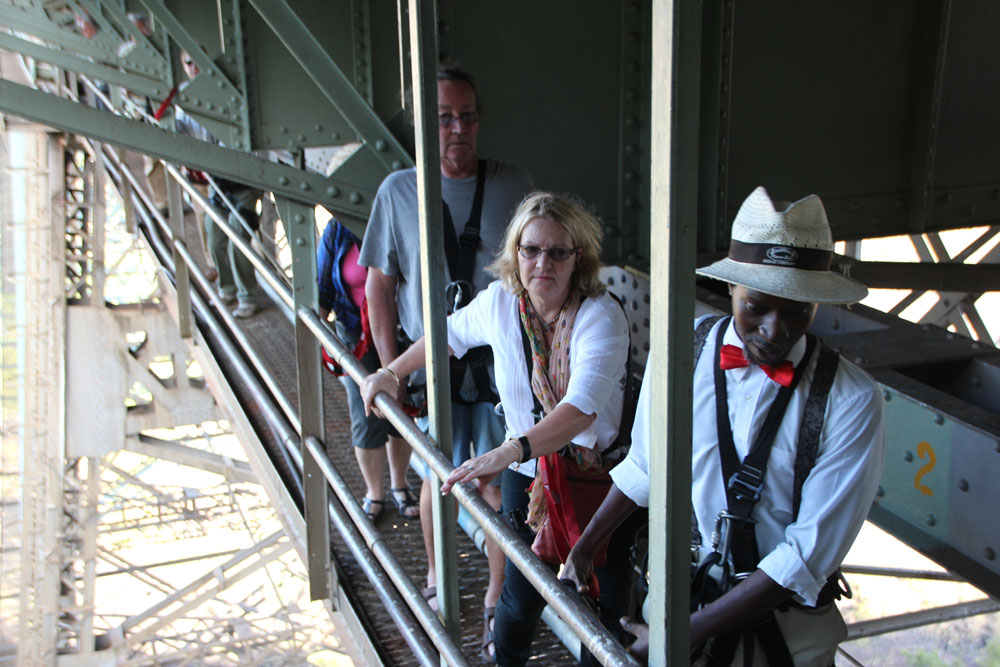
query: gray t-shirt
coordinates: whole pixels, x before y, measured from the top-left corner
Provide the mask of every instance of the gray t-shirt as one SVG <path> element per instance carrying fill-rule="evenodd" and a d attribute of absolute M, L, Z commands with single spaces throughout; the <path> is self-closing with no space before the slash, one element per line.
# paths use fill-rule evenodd
<path fill-rule="evenodd" d="M 374 200 L 358 263 L 398 277 L 397 306 L 399 320 L 407 336 L 413 341 L 423 335 L 417 185 L 415 168 L 393 172 L 383 181 Z M 534 190 L 532 179 L 523 169 L 493 160 L 486 160 L 483 205 L 480 227 L 481 245 L 476 257 L 473 283 L 477 294 L 494 279 L 483 269 L 494 260 L 512 213 L 526 195 Z M 476 187 L 476 176 L 460 179 L 442 177 L 442 195 L 450 210 L 456 233 L 460 237 L 471 211 Z M 446 280 L 451 282 L 445 265 Z"/>

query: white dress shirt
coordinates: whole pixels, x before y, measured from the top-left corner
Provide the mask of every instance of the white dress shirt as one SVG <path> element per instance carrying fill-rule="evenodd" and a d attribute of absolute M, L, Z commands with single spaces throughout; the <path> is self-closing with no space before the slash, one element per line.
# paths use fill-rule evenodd
<path fill-rule="evenodd" d="M 578 311 L 570 341 L 570 378 L 566 393 L 559 404 L 571 404 L 585 414 L 596 414 L 597 418 L 590 426 L 572 439 L 575 444 L 592 448 L 597 444 L 603 451 L 614 442 L 620 425 L 626 361 L 629 339 L 626 318 L 620 305 L 606 293 L 597 297 L 585 298 Z M 499 281 L 494 281 L 469 304 L 448 317 L 448 343 L 456 357 L 461 358 L 469 348 L 489 344 L 493 351 L 497 390 L 503 406 L 508 436 L 522 434 L 535 424 L 532 414 L 534 403 L 523 348 L 517 296 L 507 292 Z M 535 465 L 533 460 L 520 466 L 517 472 L 534 477 Z"/>
<path fill-rule="evenodd" d="M 793 487 L 795 454 L 800 426 L 815 367 L 815 352 L 791 399 L 771 451 L 761 498 L 754 507 L 761 570 L 782 586 L 795 592 L 800 602 L 812 606 L 827 578 L 842 562 L 868 514 L 880 478 L 884 457 L 884 398 L 874 379 L 842 357 L 830 391 L 815 464 L 803 486 L 798 517 L 793 521 Z M 705 552 L 719 512 L 727 508 L 717 437 L 714 375 L 717 323 L 713 326 L 695 367 L 693 390 L 692 499 Z M 737 455 L 745 458 L 779 388 L 757 365 L 725 371 L 730 419 Z M 629 456 L 610 472 L 617 487 L 638 505 L 649 506 L 648 452 L 650 403 L 645 381 L 641 390 Z M 806 343 L 804 336 L 794 347 L 787 358 L 797 365 L 805 354 Z M 722 342 L 743 348 L 731 320 Z"/>

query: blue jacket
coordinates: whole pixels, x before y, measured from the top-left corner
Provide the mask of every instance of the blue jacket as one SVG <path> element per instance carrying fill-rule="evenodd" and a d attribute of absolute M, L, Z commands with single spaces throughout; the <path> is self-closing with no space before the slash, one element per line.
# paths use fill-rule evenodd
<path fill-rule="evenodd" d="M 333 217 L 325 229 L 318 249 L 317 266 L 319 301 L 320 308 L 334 311 L 337 319 L 350 333 L 360 335 L 361 331 L 361 316 L 360 311 L 350 298 L 347 286 L 343 283 L 342 268 L 344 258 L 353 245 L 360 246 L 360 242 L 353 233 Z"/>

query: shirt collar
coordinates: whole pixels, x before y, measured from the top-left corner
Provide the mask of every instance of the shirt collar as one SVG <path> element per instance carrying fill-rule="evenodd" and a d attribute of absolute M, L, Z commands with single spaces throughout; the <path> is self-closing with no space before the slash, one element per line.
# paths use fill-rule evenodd
<path fill-rule="evenodd" d="M 806 349 L 806 337 L 803 335 L 795 344 L 785 359 L 790 361 L 797 367 L 804 357 Z M 723 338 L 723 344 L 729 344 L 734 345 L 742 349 L 744 345 L 735 329 L 735 319 L 731 318 Z M 744 369 L 733 369 L 733 371 L 743 370 L 745 373 L 751 366 Z"/>

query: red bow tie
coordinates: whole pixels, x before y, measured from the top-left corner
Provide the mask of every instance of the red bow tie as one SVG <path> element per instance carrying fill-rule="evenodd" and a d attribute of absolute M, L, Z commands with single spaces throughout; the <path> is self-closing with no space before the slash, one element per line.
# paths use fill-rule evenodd
<path fill-rule="evenodd" d="M 745 357 L 742 348 L 727 344 L 722 346 L 720 354 L 720 369 L 725 370 L 746 367 L 751 364 Z M 777 366 L 759 365 L 765 374 L 774 381 L 786 387 L 790 385 L 794 375 L 794 364 L 790 361 L 786 360 Z"/>

